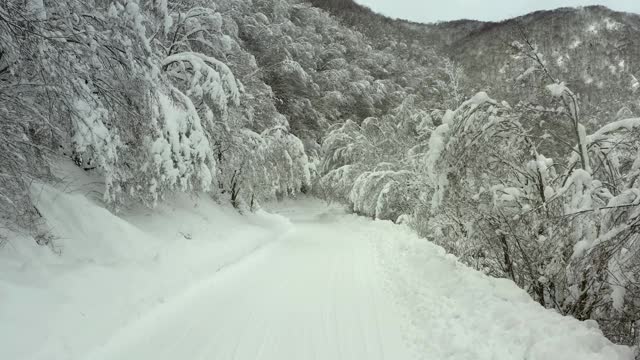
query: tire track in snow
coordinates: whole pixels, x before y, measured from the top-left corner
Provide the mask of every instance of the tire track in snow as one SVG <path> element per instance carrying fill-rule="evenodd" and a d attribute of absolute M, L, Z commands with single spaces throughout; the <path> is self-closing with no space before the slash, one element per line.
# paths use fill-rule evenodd
<path fill-rule="evenodd" d="M 380 289 L 380 273 L 377 266 L 378 264 L 375 251 L 369 251 L 369 255 L 366 259 L 372 263 L 371 269 L 375 271 L 372 281 L 367 284 L 368 297 L 372 304 L 373 314 L 371 314 L 373 318 L 374 328 L 375 329 L 374 334 L 375 339 L 373 342 L 376 350 L 374 353 L 377 359 L 385 359 L 384 349 L 382 345 L 382 338 L 380 330 L 382 325 L 379 312 L 380 312 L 378 295 L 375 289 Z M 368 243 L 372 243 L 370 239 Z M 372 247 L 374 244 L 370 244 Z"/>
<path fill-rule="evenodd" d="M 358 329 L 361 336 L 363 351 L 367 359 L 373 359 L 369 352 L 370 347 L 364 319 L 363 311 L 375 309 L 370 297 L 362 296 L 367 285 L 366 279 L 362 276 L 362 272 L 365 267 L 369 270 L 371 270 L 371 266 L 367 262 L 368 249 L 365 247 L 359 247 L 356 249 L 355 244 L 352 244 L 351 249 L 351 259 L 353 278 L 352 282 L 360 294 L 360 298 L 366 299 L 369 306 L 356 306 L 359 304 L 354 304 L 356 308 L 355 314 L 357 318 L 356 321 L 358 325 Z M 362 251 L 364 255 L 356 256 L 356 252 L 359 252 Z"/>

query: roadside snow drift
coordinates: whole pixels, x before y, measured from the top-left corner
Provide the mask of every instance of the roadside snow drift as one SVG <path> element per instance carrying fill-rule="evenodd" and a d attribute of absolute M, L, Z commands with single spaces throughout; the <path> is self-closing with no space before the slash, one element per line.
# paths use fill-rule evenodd
<path fill-rule="evenodd" d="M 409 228 L 385 222 L 376 222 L 364 236 L 369 236 L 379 248 L 383 267 L 388 274 L 389 284 L 411 324 L 407 337 L 419 359 L 439 359 L 472 360 L 486 359 L 503 360 L 598 360 L 633 359 L 632 351 L 626 347 L 613 344 L 603 336 L 595 321 L 582 322 L 546 309 L 534 301 L 510 280 L 491 278 L 458 262 L 455 256 L 445 253 L 444 249 L 416 236 Z"/>
<path fill-rule="evenodd" d="M 0 360 L 36 359 L 51 360 L 86 359 L 89 352 L 102 345 L 123 327 L 202 281 L 283 235 L 289 230 L 290 224 L 284 218 L 262 212 L 244 217 L 231 208 L 221 206 L 204 196 L 198 200 L 178 196 L 153 210 L 141 208 L 126 210 L 116 216 L 92 200 L 93 190 L 90 181 L 79 184 L 67 184 L 58 188 L 45 185 L 34 185 L 34 198 L 51 231 L 55 235 L 54 248 L 60 255 L 55 254 L 50 248 L 36 245 L 34 239 L 18 234 L 9 235 L 10 241 L 0 248 Z"/>

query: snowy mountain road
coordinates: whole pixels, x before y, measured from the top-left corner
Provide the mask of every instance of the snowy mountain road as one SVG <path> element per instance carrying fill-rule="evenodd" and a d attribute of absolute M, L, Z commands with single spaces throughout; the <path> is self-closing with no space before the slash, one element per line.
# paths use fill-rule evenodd
<path fill-rule="evenodd" d="M 291 224 L 280 238 L 151 310 L 144 316 L 117 333 L 91 359 L 289 360 L 402 360 L 406 359 L 497 360 L 595 360 L 632 359 L 629 348 L 614 345 L 604 338 L 594 322 L 581 322 L 545 309 L 535 302 L 511 281 L 491 278 L 463 265 L 441 248 L 415 236 L 410 229 L 384 221 L 375 221 L 349 214 L 338 208 L 328 208 L 318 201 L 299 201 L 281 205 L 270 210 L 290 219 Z"/>
<path fill-rule="evenodd" d="M 114 337 L 95 357 L 107 359 L 274 359 L 392 359 L 396 360 L 409 359 L 409 353 L 401 338 L 402 322 L 388 292 L 384 290 L 383 279 L 374 248 L 368 239 L 357 234 L 357 230 L 344 224 L 333 226 L 300 218 L 293 229 L 285 238 L 258 251 L 239 263 L 221 271 L 183 296 L 176 297 Z"/>

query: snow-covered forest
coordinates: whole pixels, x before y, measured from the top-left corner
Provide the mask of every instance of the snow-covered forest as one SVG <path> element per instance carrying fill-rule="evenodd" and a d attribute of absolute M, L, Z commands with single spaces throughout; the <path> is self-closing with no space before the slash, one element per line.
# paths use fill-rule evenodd
<path fill-rule="evenodd" d="M 274 201 L 306 195 L 345 205 L 355 214 L 405 225 L 470 267 L 491 277 L 509 279 L 549 311 L 596 323 L 613 344 L 640 346 L 640 69 L 639 54 L 640 15 L 617 13 L 601 7 L 543 12 L 500 23 L 459 22 L 424 25 L 388 19 L 347 0 L 5 0 L 0 3 L 0 253 L 17 241 L 31 241 L 55 254 L 65 253 L 38 197 L 38 188 L 64 183 L 73 171 L 60 175 L 61 162 L 73 162 L 76 171 L 95 180 L 90 195 L 116 217 L 140 206 L 152 213 L 179 196 L 206 197 L 248 216 Z"/>

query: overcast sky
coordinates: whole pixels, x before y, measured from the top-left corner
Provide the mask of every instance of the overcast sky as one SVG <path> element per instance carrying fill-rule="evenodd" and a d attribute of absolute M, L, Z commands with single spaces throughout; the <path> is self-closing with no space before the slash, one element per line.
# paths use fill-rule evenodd
<path fill-rule="evenodd" d="M 492 20 L 501 20 L 525 14 L 533 11 L 545 9 L 552 9 L 560 7 L 593 5 L 597 4 L 606 6 L 615 10 L 640 13 L 640 0 L 602 0 L 598 2 L 581 0 L 355 0 L 356 2 L 369 7 L 377 12 L 393 18 L 400 18 L 418 22 L 432 22 L 461 19 Z"/>

